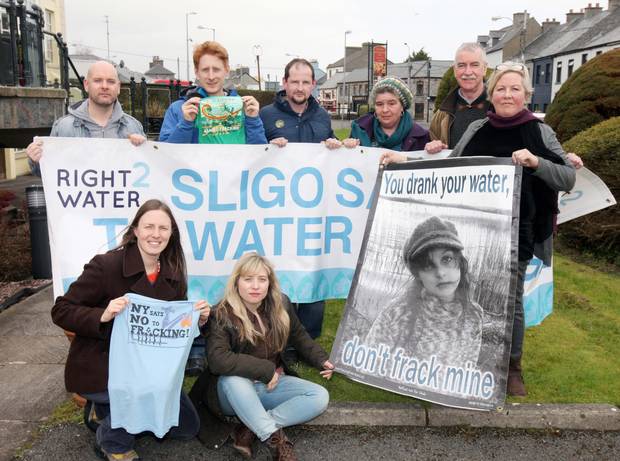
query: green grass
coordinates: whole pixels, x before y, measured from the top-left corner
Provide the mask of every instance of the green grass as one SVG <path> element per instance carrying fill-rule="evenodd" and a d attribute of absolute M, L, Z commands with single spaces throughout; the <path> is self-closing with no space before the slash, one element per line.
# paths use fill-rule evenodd
<path fill-rule="evenodd" d="M 608 274 L 558 255 L 554 259 L 555 271 L 555 289 L 554 312 L 540 325 L 526 330 L 523 364 L 525 380 L 529 394 L 527 398 L 514 399 L 510 397 L 507 401 L 541 403 L 601 403 L 620 404 L 620 314 L 620 275 Z M 324 384 L 330 392 L 331 399 L 335 401 L 411 402 L 412 398 L 405 397 L 357 383 L 336 373 L 329 383 L 322 379 L 316 370 L 301 365 L 299 372 L 304 378 Z M 331 350 L 344 305 L 344 300 L 334 300 L 327 303 L 322 337 L 318 340 L 327 351 Z"/>
<path fill-rule="evenodd" d="M 529 395 L 525 398 L 507 400 L 517 402 L 548 403 L 606 403 L 620 406 L 620 274 L 616 272 L 606 272 L 557 254 L 554 258 L 555 272 L 555 289 L 554 312 L 540 325 L 526 330 L 523 361 L 524 375 Z M 297 371 L 305 378 L 323 385 L 329 390 L 331 401 L 407 402 L 415 402 L 413 398 L 403 396 L 352 381 L 340 374 L 335 374 L 329 382 L 321 378 L 318 371 L 307 366 L 300 365 Z M 322 335 L 318 341 L 327 351 L 331 349 L 344 307 L 344 300 L 331 300 L 327 302 Z M 48 427 L 65 422 L 81 423 L 82 410 L 69 400 L 57 407 L 44 425 Z M 183 387 L 188 392 L 196 378 L 186 378 Z"/>
<path fill-rule="evenodd" d="M 346 139 L 349 135 L 351 130 L 349 129 L 351 128 L 340 128 L 335 130 L 334 130 L 336 137 L 340 140 Z"/>

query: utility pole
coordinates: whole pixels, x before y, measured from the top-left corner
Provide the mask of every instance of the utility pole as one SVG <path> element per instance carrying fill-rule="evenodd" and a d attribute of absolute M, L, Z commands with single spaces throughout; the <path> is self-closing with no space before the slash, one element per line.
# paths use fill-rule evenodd
<path fill-rule="evenodd" d="M 189 48 L 189 44 L 190 40 L 189 35 L 189 21 L 188 19 L 190 15 L 195 15 L 198 13 L 191 11 L 185 13 L 186 25 L 186 76 L 188 81 L 190 80 L 189 67 L 190 69 Z"/>
<path fill-rule="evenodd" d="M 254 53 L 256 56 L 257 65 L 258 79 L 259 91 L 261 91 L 261 84 L 260 63 L 260 56 L 262 53 L 262 46 L 260 45 L 254 45 L 253 48 Z"/>
<path fill-rule="evenodd" d="M 348 113 L 348 99 L 346 91 L 346 68 L 347 46 L 347 35 L 352 33 L 351 29 L 344 32 L 344 47 L 343 70 L 343 96 L 347 109 Z M 341 111 L 341 119 L 344 119 L 344 113 L 345 112 Z"/>
<path fill-rule="evenodd" d="M 110 43 L 109 24 L 109 17 L 106 15 L 104 16 L 106 24 L 107 45 L 107 56 L 108 62 L 110 59 Z"/>
<path fill-rule="evenodd" d="M 430 95 L 431 75 L 431 63 L 430 59 L 428 60 L 427 61 L 427 98 L 426 117 L 426 121 L 428 124 L 429 120 L 430 105 L 431 99 Z"/>

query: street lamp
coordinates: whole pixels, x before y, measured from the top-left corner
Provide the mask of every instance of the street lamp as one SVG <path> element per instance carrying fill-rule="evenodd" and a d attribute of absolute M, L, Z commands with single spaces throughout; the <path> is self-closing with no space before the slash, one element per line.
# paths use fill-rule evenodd
<path fill-rule="evenodd" d="M 522 26 L 520 32 L 520 41 L 521 63 L 525 64 L 524 52 L 526 43 L 526 39 L 527 21 L 528 15 L 527 10 L 523 10 Z M 498 16 L 494 16 L 490 19 L 493 21 L 497 21 L 503 19 L 510 21 L 515 26 L 513 19 L 508 17 Z"/>
<path fill-rule="evenodd" d="M 200 25 L 198 25 L 197 28 L 201 30 L 208 30 L 212 31 L 212 40 L 215 41 L 215 28 L 208 27 Z"/>
<path fill-rule="evenodd" d="M 407 59 L 408 65 L 408 86 L 411 91 L 411 85 L 411 72 L 412 68 L 411 57 L 411 51 L 410 47 L 407 42 L 404 42 L 404 45 L 407 47 L 408 51 Z"/>
<path fill-rule="evenodd" d="M 107 15 L 104 16 L 106 25 L 107 46 L 107 56 L 108 62 L 110 59 L 110 42 L 109 23 L 109 16 Z"/>
<path fill-rule="evenodd" d="M 194 12 L 187 12 L 185 13 L 186 23 L 186 76 L 188 81 L 190 81 L 189 66 L 189 43 L 190 41 L 189 36 L 189 32 L 188 19 L 190 15 L 195 15 L 198 13 Z"/>
<path fill-rule="evenodd" d="M 344 33 L 344 49 L 343 70 L 343 97 L 348 109 L 348 99 L 346 91 L 346 65 L 347 39 L 347 35 L 352 33 L 352 31 L 347 29 Z"/>
<path fill-rule="evenodd" d="M 260 55 L 262 55 L 262 46 L 260 45 L 254 45 L 253 47 L 253 51 L 256 57 L 257 64 L 258 80 L 259 87 L 259 91 L 261 91 L 261 86 L 260 65 Z"/>

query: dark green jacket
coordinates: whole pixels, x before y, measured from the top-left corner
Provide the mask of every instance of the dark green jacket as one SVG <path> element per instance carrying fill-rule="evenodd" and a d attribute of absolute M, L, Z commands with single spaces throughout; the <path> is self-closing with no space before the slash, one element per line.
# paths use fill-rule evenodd
<path fill-rule="evenodd" d="M 217 448 L 225 442 L 232 429 L 231 419 L 224 416 L 220 407 L 217 394 L 217 383 L 219 376 L 239 376 L 269 384 L 275 372 L 274 362 L 247 354 L 251 346 L 249 342 L 240 340 L 237 327 L 228 322 L 218 322 L 213 314 L 207 325 L 207 355 L 208 369 L 198 378 L 190 392 L 190 396 L 200 415 L 201 421 L 201 429 L 198 437 L 205 445 Z M 288 298 L 284 295 L 284 304 L 290 318 L 290 329 L 288 341 L 309 364 L 321 370 L 325 361 L 329 359 L 328 354 L 309 335 L 299 320 Z M 287 375 L 297 376 L 296 374 L 280 353 L 280 359 Z"/>

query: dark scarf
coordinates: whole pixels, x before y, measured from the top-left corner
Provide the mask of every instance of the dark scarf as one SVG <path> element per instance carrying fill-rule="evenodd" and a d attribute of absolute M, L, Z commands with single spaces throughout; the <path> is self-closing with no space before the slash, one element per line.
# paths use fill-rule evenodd
<path fill-rule="evenodd" d="M 503 129 L 511 128 L 522 125 L 530 121 L 538 121 L 538 119 L 533 113 L 526 109 L 523 109 L 522 111 L 510 117 L 502 117 L 496 114 L 494 111 L 490 110 L 486 113 L 490 123 L 494 128 Z"/>
<path fill-rule="evenodd" d="M 374 140 L 378 146 L 397 151 L 401 151 L 403 142 L 413 127 L 413 122 L 408 111 L 404 110 L 402 115 L 395 131 L 388 137 L 381 127 L 377 116 L 373 117 L 373 124 Z"/>
<path fill-rule="evenodd" d="M 529 110 L 525 109 L 512 117 L 502 117 L 491 111 L 488 114 L 489 121 L 477 131 L 463 151 L 463 156 L 480 156 L 489 155 L 498 157 L 511 158 L 513 152 L 520 149 L 527 149 L 533 154 L 557 164 L 563 164 L 562 159 L 544 145 L 538 123 L 542 123 Z M 522 179 L 521 192 L 519 237 L 519 260 L 530 260 L 534 253 L 534 244 L 543 242 L 552 235 L 554 218 L 558 211 L 557 207 L 558 193 L 547 186 L 545 182 L 533 175 L 535 170 L 524 167 Z"/>

